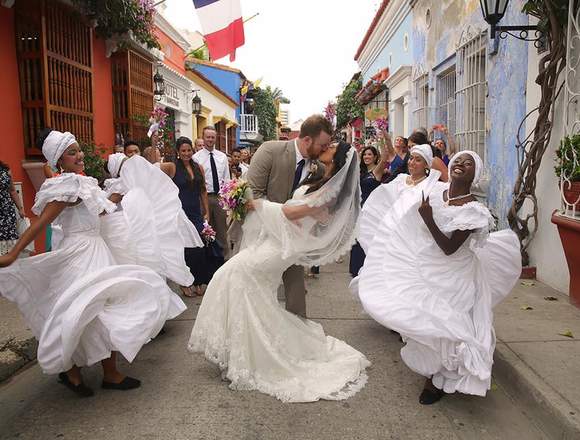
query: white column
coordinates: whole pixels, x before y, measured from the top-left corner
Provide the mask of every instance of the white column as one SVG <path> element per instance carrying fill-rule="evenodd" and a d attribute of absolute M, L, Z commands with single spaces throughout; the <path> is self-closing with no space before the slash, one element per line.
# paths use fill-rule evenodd
<path fill-rule="evenodd" d="M 407 137 L 411 134 L 412 128 L 410 125 L 412 120 L 411 113 L 411 97 L 410 93 L 404 96 L 403 99 L 402 114 L 403 112 L 403 125 L 404 127 L 403 132 L 403 136 Z"/>

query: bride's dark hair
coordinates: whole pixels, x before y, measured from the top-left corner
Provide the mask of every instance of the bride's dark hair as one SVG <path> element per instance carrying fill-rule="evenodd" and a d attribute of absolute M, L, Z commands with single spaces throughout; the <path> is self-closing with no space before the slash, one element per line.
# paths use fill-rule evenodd
<path fill-rule="evenodd" d="M 320 173 L 316 173 L 316 175 L 309 175 L 301 184 L 309 186 L 306 195 L 319 189 L 335 175 L 346 164 L 347 154 L 351 147 L 350 144 L 343 141 L 339 141 L 332 163 L 335 165 L 331 175 L 327 177 L 324 177 L 324 172 Z M 320 167 L 324 171 L 324 167 Z"/>

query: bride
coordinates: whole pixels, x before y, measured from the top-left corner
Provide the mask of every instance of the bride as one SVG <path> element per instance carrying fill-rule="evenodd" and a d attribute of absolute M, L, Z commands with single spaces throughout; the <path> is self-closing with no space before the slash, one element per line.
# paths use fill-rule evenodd
<path fill-rule="evenodd" d="M 246 218 L 241 252 L 227 262 L 215 275 L 208 287 L 196 319 L 189 343 L 189 351 L 204 353 L 207 359 L 217 364 L 233 390 L 256 390 L 273 396 L 285 402 L 312 402 L 320 399 L 341 400 L 350 397 L 364 387 L 367 377 L 364 369 L 371 364 L 365 356 L 342 341 L 326 335 L 320 324 L 299 317 L 284 310 L 277 301 L 277 288 L 281 284 L 283 272 L 292 265 L 299 264 L 307 267 L 325 264 L 350 250 L 353 242 L 360 210 L 359 168 L 356 151 L 347 144 L 342 142 L 332 146 L 319 157 L 325 165 L 325 173 L 321 180 L 309 176 L 296 191 L 293 198 L 284 204 L 275 203 L 262 199 L 250 202 L 252 211 Z"/>

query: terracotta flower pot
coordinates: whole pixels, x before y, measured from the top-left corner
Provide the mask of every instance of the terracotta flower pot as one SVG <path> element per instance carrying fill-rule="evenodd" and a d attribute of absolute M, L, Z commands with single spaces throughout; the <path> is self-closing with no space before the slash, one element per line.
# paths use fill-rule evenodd
<path fill-rule="evenodd" d="M 564 182 L 563 185 L 562 191 L 566 202 L 571 205 L 577 204 L 577 211 L 580 211 L 580 181 L 575 181 L 571 182 Z"/>
<path fill-rule="evenodd" d="M 570 273 L 570 283 L 569 287 L 570 293 L 570 302 L 580 308 L 580 219 L 577 219 L 561 215 L 558 211 L 553 211 L 551 222 L 558 226 L 559 233 Z"/>

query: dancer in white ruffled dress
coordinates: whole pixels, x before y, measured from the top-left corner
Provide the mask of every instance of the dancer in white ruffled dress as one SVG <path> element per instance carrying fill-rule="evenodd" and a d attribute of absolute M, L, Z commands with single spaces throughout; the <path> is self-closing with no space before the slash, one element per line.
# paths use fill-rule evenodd
<path fill-rule="evenodd" d="M 346 399 L 362 389 L 366 382 L 365 368 L 370 364 L 365 356 L 342 341 L 325 335 L 321 325 L 288 312 L 277 301 L 277 290 L 282 281 L 282 274 L 290 265 L 298 264 L 308 267 L 334 261 L 339 256 L 349 251 L 353 243 L 360 209 L 359 169 L 356 151 L 343 142 L 330 148 L 319 157 L 327 166 L 325 178 L 320 181 L 306 180 L 290 201 L 280 204 L 261 199 L 252 201 L 255 210 L 245 220 L 242 250 L 217 271 L 208 287 L 196 319 L 189 343 L 189 351 L 202 353 L 221 368 L 223 377 L 230 381 L 230 388 L 237 390 L 256 390 L 276 397 L 284 402 L 309 402 L 321 399 L 335 400 Z"/>
<path fill-rule="evenodd" d="M 80 367 L 94 364 L 101 361 L 104 374 L 102 388 L 124 390 L 139 387 L 139 380 L 122 375 L 116 368 L 116 352 L 120 352 L 130 362 L 134 359 L 141 347 L 159 332 L 167 319 L 175 318 L 186 309 L 185 305 L 167 286 L 163 279 L 149 268 L 137 265 L 117 265 L 109 249 L 100 235 L 100 214 L 113 212 L 116 208 L 97 185 L 96 179 L 80 175 L 84 168 L 83 154 L 73 135 L 67 132 L 50 131 L 43 140 L 42 152 L 52 166 L 61 168 L 61 175 L 47 180 L 38 192 L 32 211 L 39 217 L 23 235 L 11 251 L 0 259 L 0 294 L 16 303 L 39 343 L 37 356 L 39 364 L 46 374 L 59 374 L 60 381 L 83 398 L 92 395 L 93 391 L 83 384 Z M 52 222 L 62 227 L 64 236 L 56 250 L 38 256 L 22 259 L 16 258 L 22 249 L 44 231 L 45 226 Z"/>
<path fill-rule="evenodd" d="M 184 214 L 179 197 L 178 189 L 168 176 L 141 156 L 135 155 L 130 158 L 121 153 L 116 153 L 109 156 L 107 166 L 112 178 L 105 180 L 105 190 L 111 201 L 117 203 L 119 210 L 101 218 L 102 235 L 118 263 L 123 264 L 137 264 L 147 266 L 163 276 L 182 286 L 190 286 L 194 280 L 184 258 L 184 247 L 203 247 L 203 242 L 194 226 Z"/>
<path fill-rule="evenodd" d="M 433 404 L 446 393 L 458 392 L 483 396 L 490 387 L 495 339 L 492 308 L 510 292 L 521 272 L 519 240 L 511 230 L 489 233 L 492 217 L 488 209 L 471 195 L 470 188 L 481 176 L 483 164 L 476 152 L 464 151 L 455 156 L 449 166 L 450 184 L 434 184 L 434 171 L 425 179 L 421 191 L 410 191 L 393 198 L 396 187 L 387 185 L 374 191 L 364 207 L 361 222 L 361 243 L 367 253 L 367 258 L 358 278 L 352 284 L 368 314 L 381 324 L 400 333 L 406 343 L 401 352 L 402 360 L 414 371 L 428 378 L 419 400 L 423 404 Z M 429 146 L 413 147 L 409 170 L 427 168 L 432 157 Z"/>

